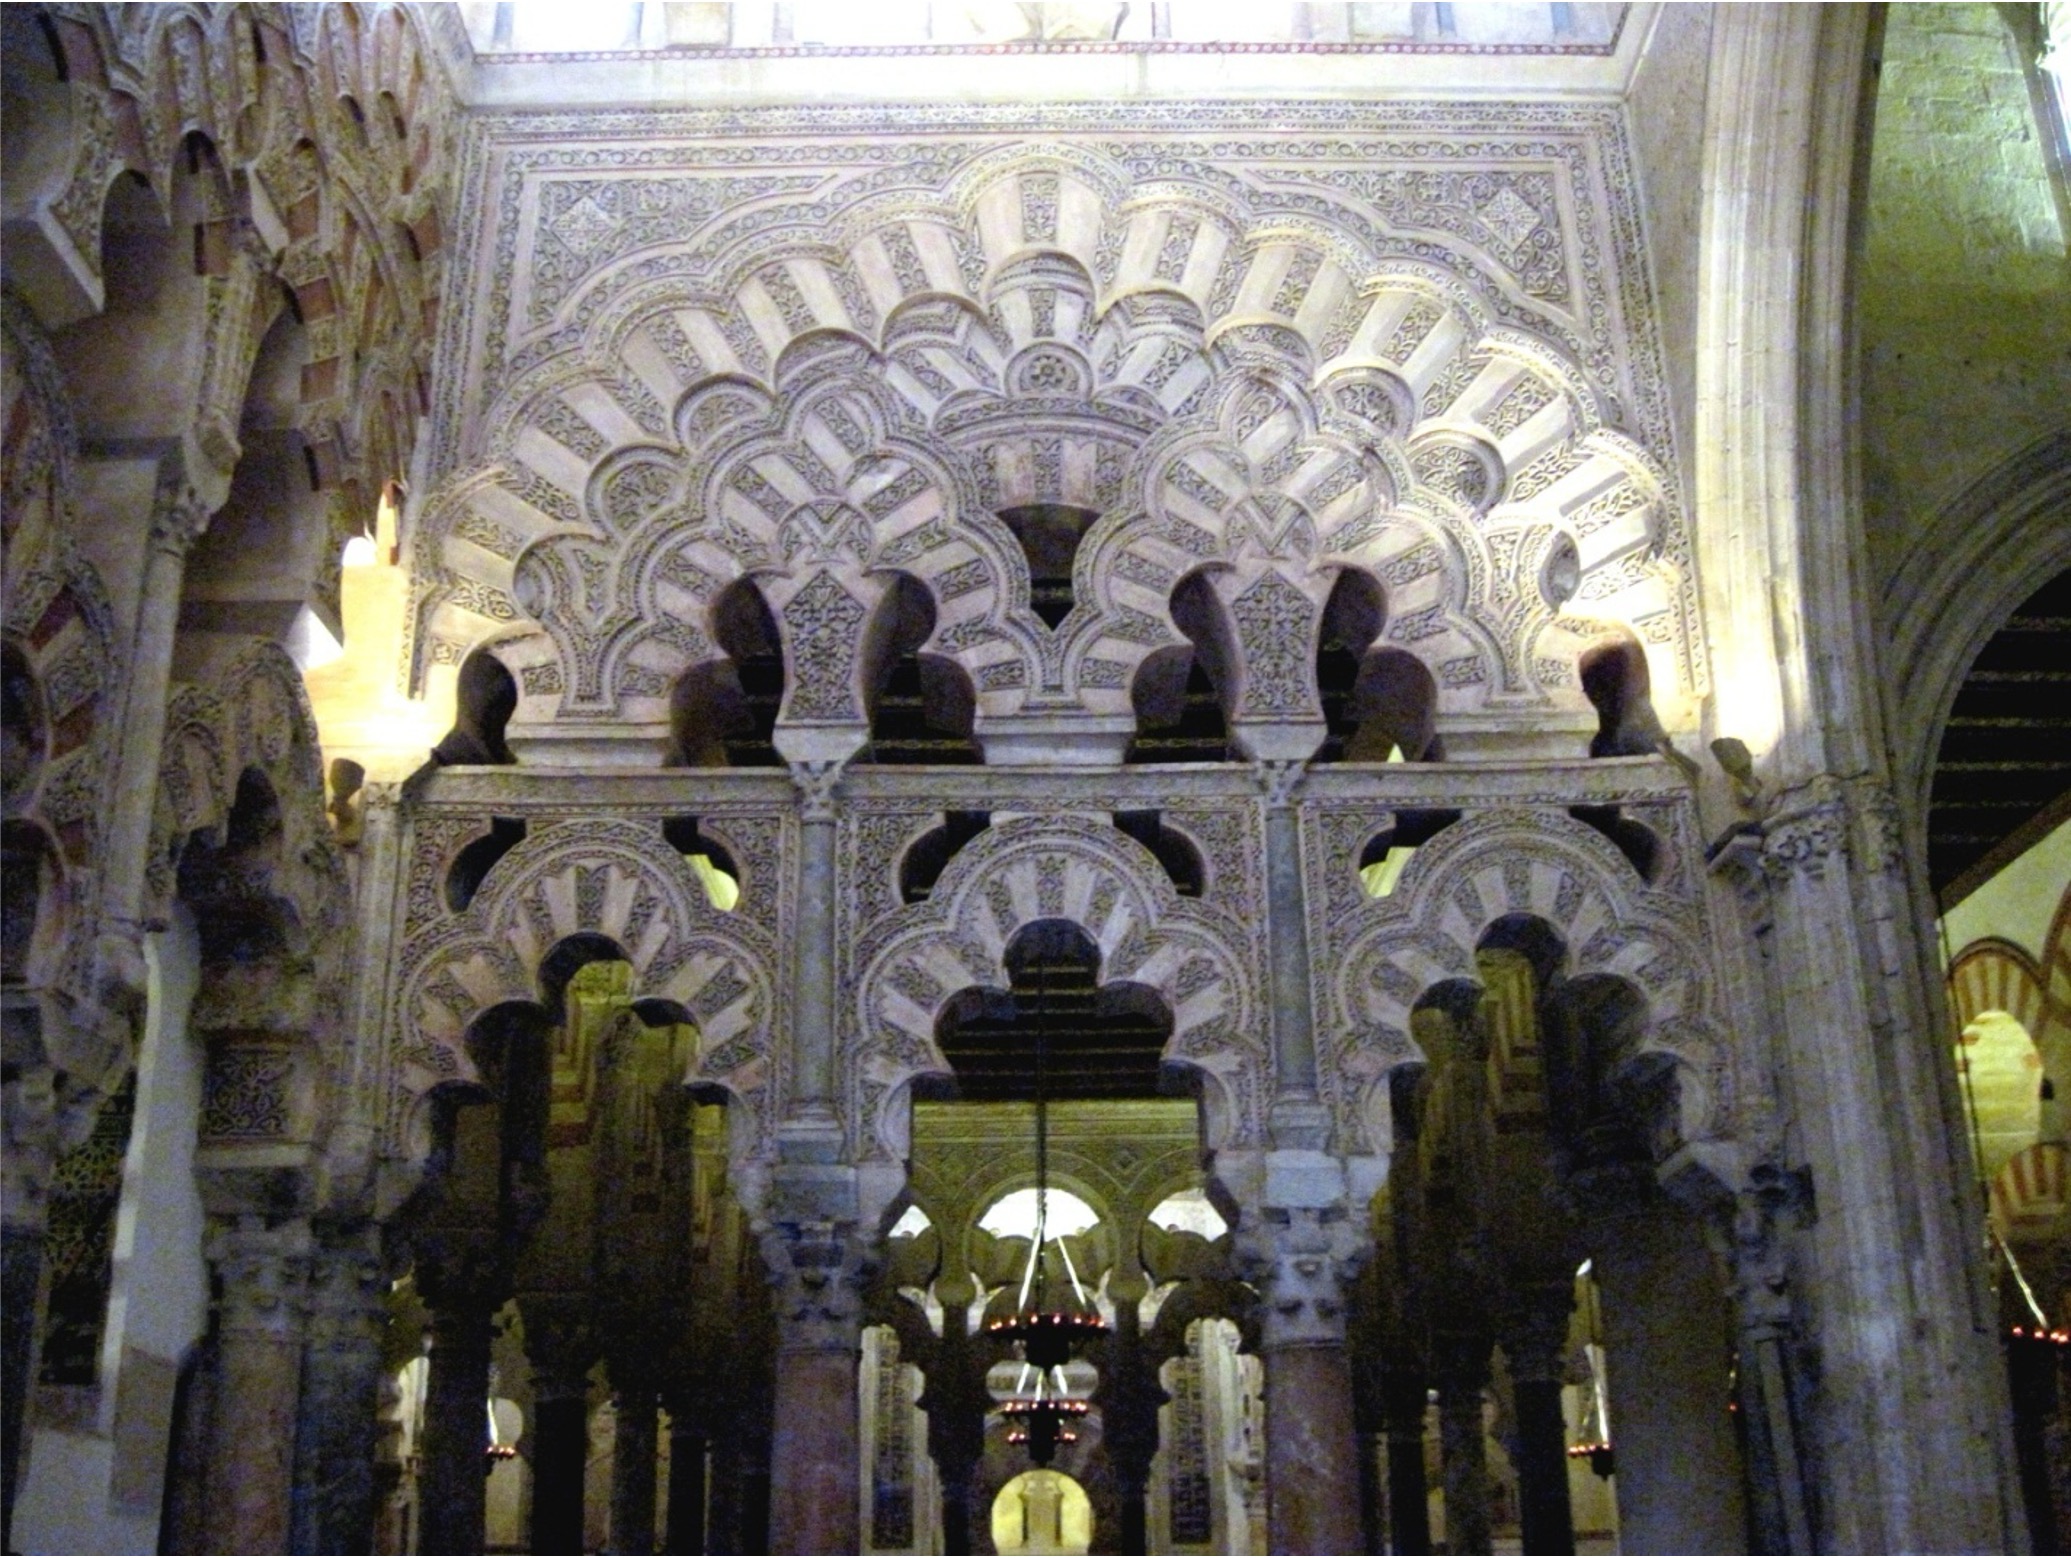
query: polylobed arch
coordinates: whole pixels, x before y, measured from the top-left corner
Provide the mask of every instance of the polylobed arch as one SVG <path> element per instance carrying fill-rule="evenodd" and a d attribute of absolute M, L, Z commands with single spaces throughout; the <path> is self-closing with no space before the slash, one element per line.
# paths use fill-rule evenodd
<path fill-rule="evenodd" d="M 1392 1150 L 1391 1072 L 1424 1059 L 1412 1036 L 1411 1012 L 1433 987 L 1478 980 L 1476 955 L 1494 925 L 1531 922 L 1564 948 L 1563 978 L 1567 983 L 1604 976 L 1623 982 L 1644 1002 L 1649 1019 L 1637 1052 L 1670 1056 L 1681 1084 L 1675 1138 L 1685 1144 L 1731 1138 L 1736 1131 L 1736 1080 L 1716 1023 L 1716 983 L 1689 903 L 1639 883 L 1628 863 L 1601 834 L 1561 813 L 1496 810 L 1476 813 L 1442 830 L 1415 853 L 1389 897 L 1361 902 L 1354 911 L 1362 923 L 1345 947 L 1327 994 L 1340 1039 L 1326 1050 L 1324 1085 L 1344 1138 L 1374 1153 Z"/>
<path fill-rule="evenodd" d="M 399 1029 L 397 1086 L 414 1137 L 396 1144 L 411 1160 L 427 1151 L 421 1099 L 441 1082 L 474 1078 L 464 1036 L 480 1011 L 504 1002 L 537 1003 L 551 1011 L 561 963 L 609 956 L 631 967 L 636 1009 L 684 1012 L 699 1030 L 699 1052 L 684 1081 L 720 1087 L 746 1106 L 755 1123 L 742 1137 L 759 1147 L 773 1126 L 784 1063 L 773 1042 L 780 1001 L 777 952 L 770 932 L 749 917 L 717 911 L 691 865 L 662 839 L 659 824 L 585 819 L 534 825 L 488 872 L 464 910 L 450 912 L 425 930 L 398 976 L 394 1010 Z"/>
<path fill-rule="evenodd" d="M 1002 988 L 1010 981 L 1004 958 L 1010 940 L 1026 924 L 1045 919 L 1072 921 L 1099 946 L 1104 976 L 1150 987 L 1172 1013 L 1174 1029 L 1164 1055 L 1202 1078 L 1206 1144 L 1212 1149 L 1262 1141 L 1267 1058 L 1258 1031 L 1259 996 L 1247 974 L 1243 932 L 1219 909 L 1194 898 L 1182 900 L 1151 851 L 1111 826 L 1089 820 L 1021 818 L 995 823 L 965 846 L 945 868 L 927 899 L 892 914 L 855 952 L 858 1030 L 843 1043 L 841 1069 L 855 1151 L 865 1159 L 902 1159 L 907 1141 L 906 1098 L 914 1081 L 951 1071 L 936 1041 L 937 1025 L 956 992 L 974 985 Z"/>
<path fill-rule="evenodd" d="M 1338 547 L 1402 595 L 1398 648 L 1425 661 L 1449 716 L 1501 695 L 1580 715 L 1585 707 L 1572 661 L 1606 631 L 1603 617 L 1569 611 L 1570 599 L 1614 620 L 1645 621 L 1649 657 L 1680 721 L 1705 677 L 1699 652 L 1681 644 L 1691 621 L 1671 476 L 1611 429 L 1569 342 L 1495 319 L 1456 279 L 1406 261 L 1356 253 L 1342 235 L 1283 219 L 1258 225 L 1241 261 L 1256 273 L 1225 298 L 1213 283 L 1196 298 L 1136 242 L 1090 254 L 1022 201 L 1046 202 L 1046 189 L 1122 189 L 1114 220 L 1171 238 L 1185 179 L 1138 194 L 1071 147 L 1068 157 L 966 169 L 969 203 L 930 211 L 943 239 L 983 215 L 974 264 L 951 243 L 914 245 L 912 200 L 850 215 L 836 242 L 797 247 L 795 261 L 772 261 L 769 233 L 706 293 L 635 281 L 616 264 L 583 285 L 589 329 L 624 333 L 629 352 L 590 354 L 581 414 L 555 390 L 551 417 L 581 447 L 607 448 L 647 401 L 664 407 L 713 375 L 794 395 L 817 372 L 865 373 L 892 390 L 901 421 L 957 443 L 965 407 L 1015 404 L 1010 365 L 1039 341 L 1077 353 L 1087 319 L 1097 335 L 1166 296 L 1206 320 L 1213 342 L 1146 339 L 1115 357 L 1113 394 L 1094 402 L 1111 421 L 1135 414 L 1168 428 L 1244 395 L 1214 380 L 1280 373 L 1306 396 L 1319 373 L 1337 385 L 1326 417 L 1378 451 L 1390 517 L 1378 527 L 1354 513 L 1336 524 Z M 1146 610 L 1132 601 L 1073 611 L 1092 638 L 1051 658 L 1040 626 L 1007 622 L 1011 601 L 944 625 L 995 648 L 965 660 L 985 718 L 1009 718 L 1038 686 L 1076 700 L 1090 721 L 1126 718 L 1131 664 L 1175 638 L 1162 618 L 1168 578 Z M 574 498 L 588 455 L 530 434 L 543 462 L 504 480 L 556 507 Z M 1131 389 L 1169 349 L 1203 367 L 1181 404 Z M 523 368 L 498 399 L 512 408 L 552 382 L 577 393 L 566 354 Z M 991 342 L 960 385 L 946 374 L 958 330 Z M 1291 275 L 1330 298 L 1277 306 Z M 990 589 L 1026 570 L 996 547 Z M 1036 328 L 1029 298 L 1049 296 L 1049 335 Z M 957 529 L 976 535 L 990 516 L 959 508 Z M 1414 599 L 1422 580 L 1452 582 L 1430 602 Z M 1312 459 L 1312 480 L 1352 488 Z M 526 415 L 495 415 L 490 424 L 523 430 Z M 1146 433 L 1132 429 L 1117 449 L 1138 449 Z M 835 273 L 867 247 L 872 264 Z M 887 264 L 900 280 L 894 295 L 876 270 Z M 1085 371 L 1108 373 L 1098 350 Z M 1335 278 L 1368 273 L 1357 288 Z"/>

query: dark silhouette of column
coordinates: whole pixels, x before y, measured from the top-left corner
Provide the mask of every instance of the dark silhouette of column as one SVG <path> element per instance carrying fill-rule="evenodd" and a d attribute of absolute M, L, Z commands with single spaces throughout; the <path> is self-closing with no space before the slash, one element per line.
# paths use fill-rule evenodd
<path fill-rule="evenodd" d="M 1566 1344 L 1574 1292 L 1571 1280 L 1536 1284 L 1520 1295 L 1518 1304 L 1506 1318 L 1502 1343 L 1511 1378 L 1518 1434 L 1516 1464 L 1519 1479 L 1523 1552 L 1530 1554 L 1573 1554 L 1574 1538 L 1566 1456 L 1566 1432 L 1562 1395 Z"/>
<path fill-rule="evenodd" d="M 1484 1423 L 1484 1398 L 1489 1376 L 1490 1341 L 1485 1337 L 1437 1337 L 1434 1361 L 1439 1399 L 1446 1546 L 1449 1553 L 1486 1555 L 1492 1552 Z"/>
<path fill-rule="evenodd" d="M 617 1390 L 616 1434 L 613 1456 L 610 1532 L 607 1550 L 612 1553 L 651 1555 L 655 1549 L 654 1537 L 656 1512 L 658 1403 L 654 1391 L 636 1386 Z"/>
<path fill-rule="evenodd" d="M 595 1358 L 582 1301 L 556 1298 L 520 1299 L 525 1325 L 526 1350 L 533 1370 L 534 1393 L 531 1528 L 531 1549 L 537 1553 L 578 1553 L 583 1551 L 585 1475 L 588 1453 L 588 1375 Z"/>
<path fill-rule="evenodd" d="M 1422 1376 L 1401 1371 L 1385 1371 L 1381 1382 L 1386 1448 L 1390 1548 L 1396 1554 L 1427 1554 L 1431 1546 L 1425 1464 L 1425 1433 L 1428 1392 Z"/>
<path fill-rule="evenodd" d="M 667 1497 L 664 1548 L 668 1554 L 699 1555 L 706 1552 L 707 1438 L 681 1393 L 670 1396 L 670 1471 Z"/>
<path fill-rule="evenodd" d="M 420 1552 L 427 1554 L 481 1554 L 484 1544 L 488 1436 L 487 1413 L 493 1315 L 500 1305 L 493 1291 L 435 1282 L 422 1285 L 432 1313 L 432 1336 L 419 1473 Z"/>
<path fill-rule="evenodd" d="M 354 1554 L 373 1551 L 380 1493 L 375 1466 L 382 1373 L 382 1328 L 386 1318 L 387 1273 L 370 1230 L 348 1238 L 326 1240 L 319 1248 L 309 1284 L 310 1319 L 304 1353 L 297 1431 L 292 1546 L 297 1553 Z"/>

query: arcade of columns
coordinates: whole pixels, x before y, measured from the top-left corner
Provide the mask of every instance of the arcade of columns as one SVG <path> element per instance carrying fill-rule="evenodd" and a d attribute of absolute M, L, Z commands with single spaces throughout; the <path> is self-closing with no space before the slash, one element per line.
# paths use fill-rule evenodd
<path fill-rule="evenodd" d="M 1091 985 L 1163 1034 L 1159 1085 L 1192 1101 L 1119 1103 L 1078 1170 L 1105 1219 L 1074 1248 L 1118 1321 L 1100 1382 L 1102 1544 L 1168 1531 L 1172 1362 L 1214 1332 L 1259 1364 L 1264 1548 L 1362 1552 L 1384 1501 L 1398 1551 L 1423 1542 L 1426 1402 L 1436 1395 L 1451 1550 L 1488 1551 L 1484 1391 L 1501 1361 L 1527 1549 L 1573 1547 L 1564 1421 L 1578 1264 L 1601 1293 L 1626 1550 L 2005 1549 L 2020 1546 L 2004 1395 L 1904 814 L 1892 798 L 1843 456 L 1842 255 L 1864 24 L 1849 8 L 1725 8 L 1710 36 L 1695 343 L 1670 339 L 1657 313 L 1632 116 L 1621 103 L 1395 101 L 462 113 L 440 7 L 8 7 L 6 1439 L 13 1511 L 26 1409 L 95 1413 L 96 1288 L 50 1208 L 96 1171 L 166 997 L 166 925 L 191 915 L 199 972 L 185 1030 L 207 1055 L 194 1152 L 215 1310 L 186 1389 L 157 1385 L 173 1431 L 164 1530 L 178 1551 L 371 1551 L 387 1500 L 371 1449 L 406 1321 L 430 1333 L 410 1540 L 423 1552 L 481 1550 L 493 1376 L 528 1370 L 532 1550 L 580 1550 L 588 1413 L 599 1371 L 617 1406 L 613 1537 L 657 1521 L 656 1440 L 667 1408 L 671 1539 L 729 1551 L 858 1552 L 880 1527 L 883 1401 L 917 1364 L 932 1513 L 903 1527 L 979 1544 L 992 1489 L 978 1327 L 1014 1262 L 973 1220 L 1027 1168 L 956 1172 L 944 1102 L 959 1022 L 1016 981 L 1029 942 L 1073 926 Z M 397 629 L 355 710 L 306 647 L 342 629 L 340 550 L 371 537 Z M 1206 1191 L 1225 1235 L 1145 1228 L 1165 1196 Z M 1715 736 L 1748 744 L 1751 778 L 1699 758 Z"/>

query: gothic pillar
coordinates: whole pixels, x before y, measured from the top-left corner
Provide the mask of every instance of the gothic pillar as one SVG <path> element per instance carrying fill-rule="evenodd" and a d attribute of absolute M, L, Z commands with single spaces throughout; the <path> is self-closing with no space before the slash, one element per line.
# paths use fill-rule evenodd
<path fill-rule="evenodd" d="M 520 1301 L 534 1392 L 531 1521 L 531 1549 L 538 1553 L 581 1553 L 584 1539 L 585 1474 L 588 1458 L 589 1372 L 596 1359 L 582 1302 L 544 1298 Z"/>
<path fill-rule="evenodd" d="M 1771 1075 L 1793 1162 L 1807 1167 L 1819 1214 L 1799 1232 L 1806 1340 L 1818 1354 L 1818 1389 L 1805 1392 L 1807 1449 L 1820 1468 L 1812 1539 L 1827 1550 L 2017 1551 L 2027 1540 L 2015 1484 L 2005 1381 L 1993 1344 L 1996 1322 L 1977 1239 L 1986 1217 L 1970 1160 L 1924 886 L 1917 882 L 1889 787 L 1885 675 L 1853 457 L 1850 276 L 1873 15 L 1859 7 L 1721 7 L 1711 34 L 1699 250 L 1695 465 L 1697 564 L 1714 668 L 1709 733 L 1743 739 L 1751 752 L 1763 876 L 1735 1019 L 1744 1043 L 1772 1042 L 1760 1074 Z"/>
<path fill-rule="evenodd" d="M 1439 1399 L 1446 1546 L 1448 1553 L 1485 1555 L 1492 1552 L 1484 1423 L 1484 1398 L 1489 1376 L 1490 1342 L 1484 1337 L 1443 1337 L 1435 1343 L 1435 1370 Z"/>
<path fill-rule="evenodd" d="M 1387 1462 L 1389 1542 L 1393 1554 L 1425 1554 L 1431 1549 L 1425 1470 L 1425 1436 L 1427 1387 L 1422 1376 L 1391 1369 L 1383 1373 L 1381 1390 Z"/>
<path fill-rule="evenodd" d="M 208 1496 L 203 1535 L 209 1552 L 278 1554 L 289 1550 L 299 1387 L 306 1316 L 309 1234 L 306 1222 L 268 1229 L 252 1218 L 240 1226 L 219 1230 L 211 1242 L 210 1257 L 218 1285 L 218 1383 L 206 1473 Z"/>
<path fill-rule="evenodd" d="M 1573 1294 L 1571 1281 L 1528 1286 L 1506 1321 L 1502 1343 L 1512 1383 L 1517 1429 L 1516 1467 L 1519 1477 L 1523 1552 L 1527 1554 L 1572 1554 L 1574 1550 L 1562 1391 L 1566 1345 Z"/>
<path fill-rule="evenodd" d="M 310 1315 L 303 1357 L 295 1452 L 295 1491 L 292 1551 L 313 1554 L 351 1554 L 372 1552 L 379 1495 L 375 1468 L 382 1375 L 381 1333 L 386 1317 L 386 1273 L 372 1239 L 321 1247 L 313 1264 L 308 1293 Z"/>
<path fill-rule="evenodd" d="M 769 1491 L 770 1551 L 781 1555 L 860 1552 L 860 1406 L 858 1384 L 862 1314 L 862 1252 L 852 1227 L 792 1223 L 764 1234 L 765 1258 L 772 1274 L 778 1327 Z"/>
<path fill-rule="evenodd" d="M 425 1282 L 419 1281 L 432 1314 L 432 1336 L 419 1467 L 420 1552 L 427 1554 L 480 1554 L 484 1547 L 488 1435 L 487 1411 L 494 1315 L 502 1300 L 499 1293 L 483 1285 L 460 1282 Z"/>
<path fill-rule="evenodd" d="M 1346 1335 L 1346 1285 L 1351 1280 L 1360 1250 L 1342 1206 L 1268 1207 L 1262 1224 L 1240 1229 L 1240 1253 L 1250 1281 L 1261 1291 L 1261 1349 L 1264 1365 L 1269 1550 L 1275 1553 L 1354 1554 L 1362 1547 L 1356 1491 L 1358 1445 Z"/>
<path fill-rule="evenodd" d="M 1609 1223 L 1595 1259 L 1595 1278 L 1601 1295 L 1610 1415 L 1615 1443 L 1619 1544 L 1621 1553 L 1732 1553 L 1746 1550 L 1750 1539 L 1743 1504 L 1742 1458 L 1731 1416 L 1726 1302 L 1722 1282 L 1695 1226 L 1672 1208 Z"/>
<path fill-rule="evenodd" d="M 656 1517 L 658 1404 L 654 1390 L 635 1386 L 616 1391 L 616 1436 L 613 1455 L 609 1552 L 617 1554 L 652 1554 L 655 1550 L 654 1534 Z"/>

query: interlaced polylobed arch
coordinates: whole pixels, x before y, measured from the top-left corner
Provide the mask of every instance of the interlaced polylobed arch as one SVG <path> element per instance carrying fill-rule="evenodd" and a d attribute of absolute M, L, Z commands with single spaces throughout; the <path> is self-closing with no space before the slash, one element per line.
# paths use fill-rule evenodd
<path fill-rule="evenodd" d="M 1364 901 L 1329 990 L 1339 1040 L 1323 1075 L 1344 1139 L 1374 1153 L 1391 1151 L 1393 1132 L 1388 1080 L 1395 1067 L 1424 1059 L 1412 1038 L 1411 1012 L 1436 986 L 1478 980 L 1477 953 L 1492 926 L 1509 917 L 1528 918 L 1559 938 L 1558 974 L 1570 981 L 1609 976 L 1629 986 L 1645 1004 L 1634 1053 L 1659 1053 L 1678 1066 L 1678 1137 L 1684 1144 L 1734 1136 L 1736 1086 L 1725 1043 L 1715 1028 L 1713 978 L 1699 927 L 1686 900 L 1644 886 L 1621 854 L 1596 831 L 1561 814 L 1491 809 L 1448 827 L 1416 852 L 1389 898 Z"/>
<path fill-rule="evenodd" d="M 858 1032 L 844 1055 L 845 1082 L 856 1149 L 863 1157 L 902 1159 L 908 1138 L 904 1104 L 912 1081 L 952 1070 L 936 1043 L 937 1023 L 954 994 L 970 986 L 1005 987 L 1007 945 L 1021 928 L 1039 920 L 1066 920 L 1081 927 L 1100 948 L 1102 981 L 1129 981 L 1154 990 L 1172 1014 L 1173 1032 L 1165 1056 L 1203 1075 L 1207 1146 L 1245 1146 L 1261 1141 L 1268 1088 L 1262 1005 L 1254 984 L 1258 961 L 1245 932 L 1221 910 L 1198 900 L 1181 899 L 1151 852 L 1115 828 L 1085 819 L 1029 817 L 997 822 L 965 847 L 945 870 L 928 899 L 893 913 L 858 946 L 855 956 Z"/>
<path fill-rule="evenodd" d="M 419 531 L 418 670 L 431 644 L 468 645 L 498 624 L 529 616 L 545 630 L 522 662 L 521 728 L 571 716 L 636 725 L 657 720 L 668 680 L 707 654 L 712 598 L 741 573 L 794 569 L 803 544 L 867 618 L 876 568 L 901 567 L 930 589 L 939 619 L 930 647 L 972 678 L 980 743 L 1004 753 L 1037 717 L 1089 756 L 1118 758 L 1128 736 L 1130 681 L 1147 654 L 1180 643 L 1168 595 L 1189 565 L 1226 570 L 1231 600 L 1262 588 L 1249 617 L 1300 634 L 1345 566 L 1368 570 L 1389 593 L 1389 639 L 1429 665 L 1444 713 L 1495 724 L 1583 714 L 1574 662 L 1615 623 L 1637 625 L 1665 703 L 1679 711 L 1703 685 L 1680 516 L 1667 463 L 1638 442 L 1604 359 L 1576 329 L 1572 283 L 1505 252 L 1486 224 L 1383 202 L 1392 220 L 1443 230 L 1443 259 L 1412 258 L 1351 190 L 1293 207 L 1200 163 L 1165 163 L 1154 177 L 1112 154 L 1060 140 L 958 161 L 790 225 L 783 205 L 673 226 L 648 221 L 611 180 L 546 196 L 559 259 L 519 281 L 489 333 L 510 355 L 489 369 L 474 448 L 446 448 L 447 483 Z M 1072 614 L 1052 632 L 1028 611 L 1028 566 L 995 514 L 1034 501 L 1100 512 L 1079 553 Z M 1313 689 L 1261 675 L 1248 697 L 1263 751 L 1276 723 L 1321 736 Z M 805 666 L 856 659 L 791 633 L 783 646 L 795 689 Z M 781 426 L 784 447 L 744 451 L 743 433 Z"/>
<path fill-rule="evenodd" d="M 481 1012 L 504 1003 L 539 1003 L 550 996 L 547 964 L 554 951 L 576 937 L 602 938 L 632 970 L 633 1003 L 658 1002 L 697 1026 L 700 1047 L 686 1080 L 722 1086 L 753 1110 L 757 1127 L 742 1138 L 761 1143 L 770 1128 L 783 1076 L 783 1060 L 771 1040 L 779 1021 L 778 959 L 771 935 L 746 915 L 716 911 L 692 867 L 649 824 L 591 819 L 536 827 L 494 865 L 467 907 L 418 939 L 398 974 L 394 1011 L 398 1034 L 400 1127 L 422 1134 L 422 1099 L 441 1082 L 473 1077 L 464 1035 Z M 414 1139 L 405 1149 L 420 1154 L 427 1142 Z"/>

